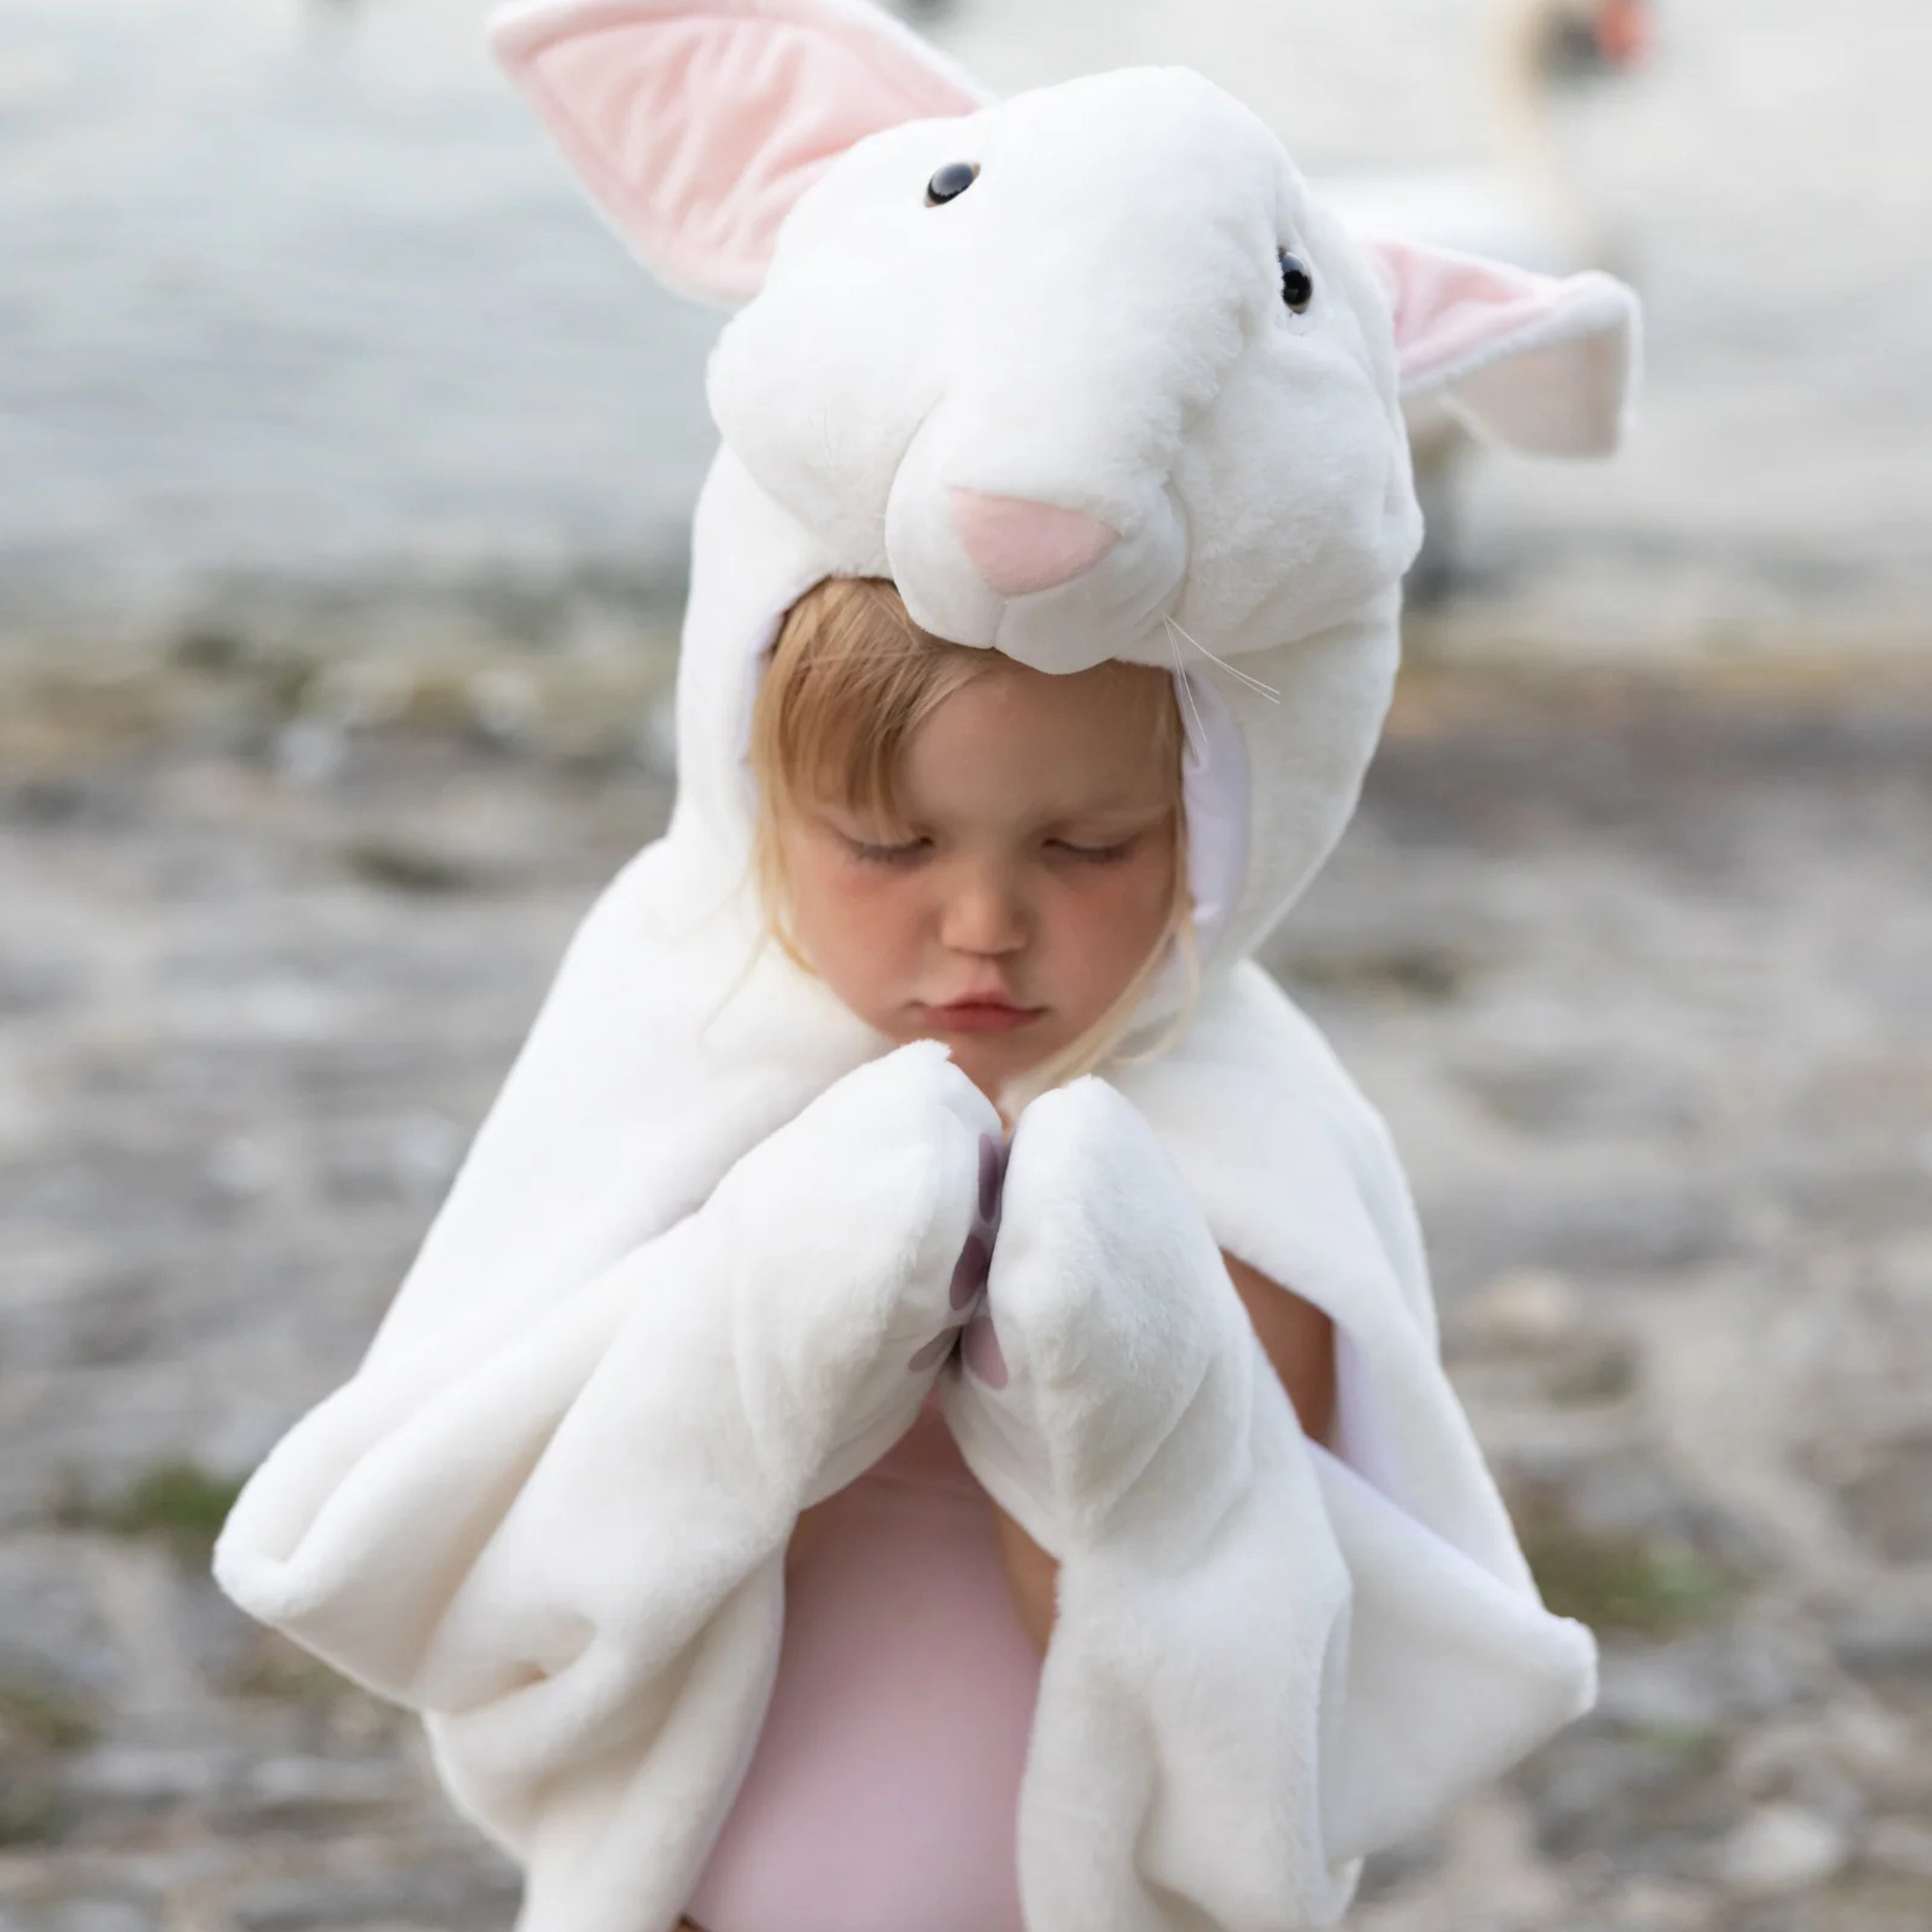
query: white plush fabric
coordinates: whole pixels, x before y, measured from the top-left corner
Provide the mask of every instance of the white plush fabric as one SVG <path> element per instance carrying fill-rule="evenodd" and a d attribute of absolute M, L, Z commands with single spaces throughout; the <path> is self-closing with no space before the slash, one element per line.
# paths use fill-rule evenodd
<path fill-rule="evenodd" d="M 861 0 L 546 0 L 504 17 L 498 47 L 626 237 L 682 284 L 752 300 L 727 328 L 710 378 L 724 444 L 699 505 L 678 698 L 680 792 L 669 833 L 627 867 L 583 924 L 536 1027 L 363 1366 L 279 1445 L 245 1490 L 217 1548 L 217 1575 L 236 1600 L 376 1690 L 423 1712 L 451 1796 L 526 1866 L 525 1932 L 664 1932 L 676 1921 L 755 1743 L 780 1641 L 782 1553 L 796 1514 L 883 1453 L 942 1373 L 948 1419 L 979 1479 L 1063 1566 L 1020 1813 L 1021 1891 L 1032 1932 L 1287 1932 L 1339 1914 L 1362 1853 L 1415 1828 L 1589 1705 L 1589 1635 L 1544 1611 L 1437 1354 L 1433 1309 L 1407 1190 L 1382 1128 L 1317 1034 L 1247 957 L 1330 851 L 1351 812 L 1395 671 L 1400 577 L 1418 535 L 1398 399 L 1405 368 L 1527 446 L 1582 451 L 1614 439 L 1633 361 L 1634 306 L 1615 285 L 1563 285 L 1351 239 L 1308 196 L 1271 133 L 1198 76 L 1164 70 L 1099 76 L 997 106 Z M 1034 1102 L 1017 1125 L 986 1301 L 958 1257 L 990 1235 L 985 1148 L 998 1117 L 933 1045 L 893 1052 L 760 937 L 743 732 L 762 652 L 789 602 L 825 574 L 889 573 L 934 631 L 1056 671 L 1114 656 L 1174 666 L 1191 723 L 1188 800 L 1204 982 L 1197 1016 L 1164 1052 Z M 1333 1453 L 1302 1437 L 1215 1251 L 1223 1248 L 1323 1307 L 1337 1323 L 1340 1395 Z M 958 491 L 1099 518 L 1116 537 L 1093 566 L 1052 589 L 1001 597 L 966 554 Z M 941 1364 L 948 1333 L 976 1314 L 998 1340 L 1005 1384 Z M 963 196 L 928 207 L 927 178 L 954 160 L 981 169 Z M 1313 277 L 1305 314 L 1283 301 L 1283 249 Z M 1170 974 L 1141 1015 L 1143 1042 L 1176 997 Z"/>

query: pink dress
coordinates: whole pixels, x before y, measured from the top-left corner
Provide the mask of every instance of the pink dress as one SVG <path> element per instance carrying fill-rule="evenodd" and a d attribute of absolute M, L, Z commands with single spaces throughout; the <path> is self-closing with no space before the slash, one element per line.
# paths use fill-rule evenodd
<path fill-rule="evenodd" d="M 706 1932 L 1023 1932 L 1016 1873 L 1016 1808 L 1040 1674 L 1040 1659 L 1011 1599 L 990 1502 L 962 1462 L 933 1397 L 907 1436 L 880 1463 L 834 1498 L 789 1578 L 785 1633 L 772 1701 L 747 1775 L 686 1912 Z"/>

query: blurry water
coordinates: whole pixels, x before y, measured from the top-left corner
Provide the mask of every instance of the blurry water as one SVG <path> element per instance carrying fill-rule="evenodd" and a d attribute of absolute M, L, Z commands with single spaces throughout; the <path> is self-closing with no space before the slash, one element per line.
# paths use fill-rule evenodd
<path fill-rule="evenodd" d="M 476 7 L 413 4 L 295 8 L 286 0 L 0 0 L 0 605 L 168 603 L 211 573 L 321 579 L 540 569 L 587 556 L 652 568 L 671 551 L 712 441 L 697 382 L 717 317 L 660 293 L 597 224 L 479 45 Z"/>
<path fill-rule="evenodd" d="M 348 586 L 608 571 L 645 580 L 672 559 L 711 442 L 698 381 L 716 317 L 660 292 L 588 212 L 528 114 L 480 52 L 479 0 L 0 0 L 0 623 L 54 609 L 164 616 L 225 577 Z M 1658 0 L 1662 47 L 1647 76 L 1566 116 L 1561 151 L 1573 192 L 1651 306 L 1651 378 L 1638 443 L 1610 470 L 1488 465 L 1474 494 L 1469 541 L 1479 565 L 1532 575 L 1581 556 L 1737 617 L 1814 593 L 1921 602 L 1932 590 L 1932 148 L 1917 95 L 1932 61 L 1932 7 L 1900 0 Z M 921 17 L 995 85 L 1008 89 L 1123 60 L 1187 60 L 1242 92 L 1318 168 L 1481 164 L 1493 148 L 1478 33 L 1487 0 L 932 0 Z"/>

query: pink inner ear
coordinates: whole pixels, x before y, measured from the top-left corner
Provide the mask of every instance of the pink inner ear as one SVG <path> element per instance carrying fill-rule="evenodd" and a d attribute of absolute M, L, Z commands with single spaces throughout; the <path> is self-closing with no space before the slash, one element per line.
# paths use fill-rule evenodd
<path fill-rule="evenodd" d="M 1402 385 L 1408 388 L 1481 359 L 1486 353 L 1526 334 L 1554 318 L 1565 307 L 1566 284 L 1501 263 L 1432 249 L 1417 244 L 1379 239 L 1369 244 L 1383 270 L 1393 307 L 1395 342 Z"/>
<path fill-rule="evenodd" d="M 1401 387 L 1404 398 L 1441 393 L 1467 427 L 1527 453 L 1570 456 L 1608 453 L 1620 439 L 1639 359 L 1640 314 L 1633 292 L 1605 274 L 1590 270 L 1558 279 L 1494 261 L 1383 239 L 1368 242 L 1390 297 Z"/>
<path fill-rule="evenodd" d="M 491 28 L 494 50 L 531 100 L 601 206 L 647 262 L 668 279 L 701 294 L 739 300 L 757 292 L 778 230 L 799 196 L 833 158 L 866 135 L 907 120 L 971 112 L 984 103 L 966 83 L 891 19 L 851 0 L 543 0 L 501 15 Z"/>

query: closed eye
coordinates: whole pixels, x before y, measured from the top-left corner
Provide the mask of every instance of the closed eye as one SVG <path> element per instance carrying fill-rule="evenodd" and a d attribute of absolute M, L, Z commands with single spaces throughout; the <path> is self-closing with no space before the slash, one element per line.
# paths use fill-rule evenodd
<path fill-rule="evenodd" d="M 902 868 L 914 863 L 930 852 L 932 840 L 923 837 L 897 843 L 875 843 L 861 840 L 841 833 L 840 838 L 851 855 L 862 863 L 887 868 Z"/>
<path fill-rule="evenodd" d="M 1126 859 L 1132 854 L 1137 842 L 1135 837 L 1100 845 L 1085 845 L 1063 839 L 1047 840 L 1049 851 L 1072 861 L 1103 865 L 1119 862 Z"/>

